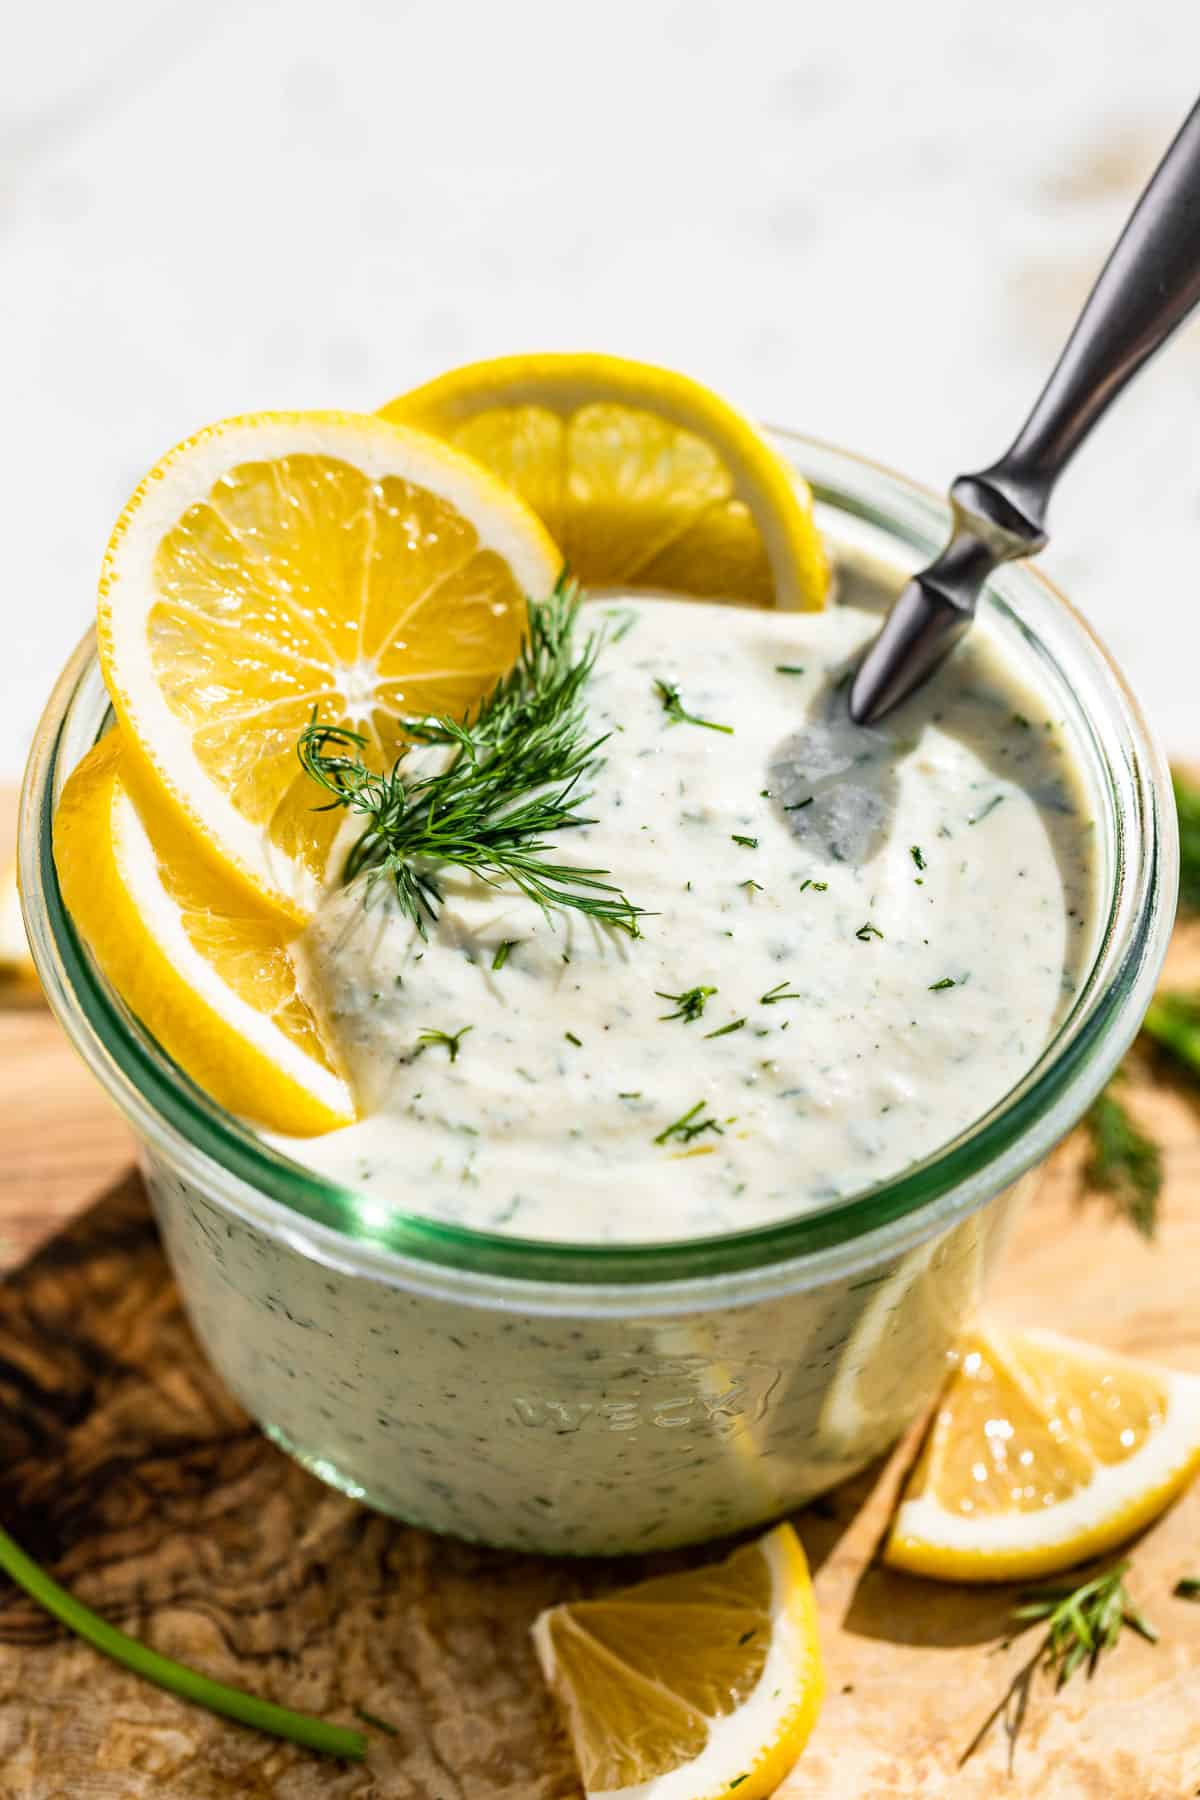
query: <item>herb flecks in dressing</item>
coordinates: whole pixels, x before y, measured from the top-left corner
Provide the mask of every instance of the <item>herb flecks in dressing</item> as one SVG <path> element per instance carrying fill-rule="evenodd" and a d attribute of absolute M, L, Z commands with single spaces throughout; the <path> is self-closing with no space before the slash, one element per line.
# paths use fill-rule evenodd
<path fill-rule="evenodd" d="M 383 882 L 332 891 L 304 940 L 307 981 L 328 1018 L 367 1115 L 349 1130 L 291 1148 L 312 1165 L 402 1208 L 464 1225 L 576 1241 L 691 1238 L 764 1224 L 863 1190 L 931 1154 L 1000 1100 L 1037 1059 L 1059 1021 L 1090 952 L 1095 912 L 1091 811 L 1064 732 L 1017 727 L 1052 710 L 1006 661 L 983 621 L 925 691 L 879 727 L 863 733 L 845 716 L 845 674 L 877 625 L 872 612 L 849 605 L 802 616 L 662 600 L 627 600 L 584 689 L 586 743 L 606 736 L 582 823 L 552 841 L 554 860 L 600 870 L 641 908 L 639 938 L 571 908 L 545 912 L 526 894 L 451 866 L 436 873 L 440 902 L 424 943 Z M 457 1056 L 441 1038 L 412 1058 L 418 1032 L 470 1024 Z M 579 624 L 612 624 L 613 607 L 597 601 Z"/>

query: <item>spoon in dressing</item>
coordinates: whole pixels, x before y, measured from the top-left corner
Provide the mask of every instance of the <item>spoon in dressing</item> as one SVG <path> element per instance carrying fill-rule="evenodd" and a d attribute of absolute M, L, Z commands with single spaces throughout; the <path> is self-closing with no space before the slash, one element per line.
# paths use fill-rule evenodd
<path fill-rule="evenodd" d="M 1196 103 L 1142 195 L 1101 272 L 1049 380 L 1008 452 L 983 471 L 958 477 L 951 486 L 951 538 L 936 560 L 906 583 L 856 673 L 849 696 L 850 717 L 859 725 L 873 724 L 927 680 L 967 629 L 985 582 L 999 564 L 1035 554 L 1047 544 L 1046 512 L 1057 479 L 1113 399 L 1200 301 L 1200 102 Z"/>

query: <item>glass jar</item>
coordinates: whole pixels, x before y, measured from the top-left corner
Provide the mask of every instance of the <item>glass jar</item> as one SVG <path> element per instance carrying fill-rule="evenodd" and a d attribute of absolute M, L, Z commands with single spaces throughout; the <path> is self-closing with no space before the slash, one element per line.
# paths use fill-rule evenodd
<path fill-rule="evenodd" d="M 432 1222 L 328 1182 L 269 1148 L 190 1084 L 125 1008 L 82 948 L 63 906 L 50 852 L 52 813 L 65 777 L 106 724 L 108 705 L 89 636 L 62 675 L 38 732 L 26 778 L 21 827 L 22 889 L 35 960 L 50 1003 L 76 1046 L 132 1126 L 165 1245 L 198 1336 L 228 1386 L 272 1438 L 323 1479 L 380 1510 L 440 1532 L 538 1552 L 613 1553 L 668 1547 L 756 1525 L 829 1488 L 885 1449 L 934 1394 L 1032 1173 L 1106 1082 L 1139 1026 L 1166 951 L 1177 888 L 1177 846 L 1169 774 L 1135 703 L 1089 628 L 1032 566 L 1000 571 L 982 602 L 994 628 L 1064 723 L 1095 804 L 1102 887 L 1095 958 L 1062 1025 L 1034 1068 L 983 1120 L 894 1181 L 782 1224 L 688 1243 L 589 1246 L 515 1239 Z M 829 545 L 910 569 L 926 561 L 948 528 L 945 503 L 886 470 L 819 443 L 779 433 L 779 448 L 811 485 Z"/>

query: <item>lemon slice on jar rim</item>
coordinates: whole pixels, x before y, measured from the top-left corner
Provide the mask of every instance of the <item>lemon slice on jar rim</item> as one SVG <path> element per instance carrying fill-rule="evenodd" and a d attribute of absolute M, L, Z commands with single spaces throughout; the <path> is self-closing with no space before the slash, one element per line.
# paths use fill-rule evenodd
<path fill-rule="evenodd" d="M 789 609 L 821 608 L 829 586 L 828 560 L 813 517 L 811 492 L 763 435 L 734 408 L 697 382 L 672 371 L 627 359 L 591 353 L 541 353 L 505 357 L 463 366 L 399 397 L 382 409 L 383 416 L 435 434 L 483 463 L 533 508 L 561 547 L 571 572 L 585 587 L 660 592 Z"/>
<path fill-rule="evenodd" d="M 309 918 L 324 882 L 338 817 L 315 809 L 315 791 L 295 754 L 299 735 L 312 718 L 364 733 L 366 758 L 382 769 L 395 763 L 405 718 L 437 712 L 462 717 L 513 664 L 525 627 L 527 598 L 545 599 L 561 573 L 561 555 L 533 513 L 482 467 L 435 439 L 370 416 L 324 412 L 250 415 L 210 426 L 174 449 L 141 483 L 114 529 L 103 568 L 97 609 L 102 670 L 124 735 L 130 780 L 167 803 L 218 868 L 298 925 Z"/>
<path fill-rule="evenodd" d="M 257 904 L 198 852 L 189 832 L 165 807 L 140 812 L 122 775 L 126 758 L 119 732 L 112 732 L 90 751 L 66 782 L 53 823 L 54 859 L 63 897 L 77 930 L 120 996 L 178 1065 L 227 1110 L 282 1133 L 311 1136 L 350 1123 L 356 1115 L 352 1096 L 302 991 L 289 941 L 292 935 L 272 910 Z"/>

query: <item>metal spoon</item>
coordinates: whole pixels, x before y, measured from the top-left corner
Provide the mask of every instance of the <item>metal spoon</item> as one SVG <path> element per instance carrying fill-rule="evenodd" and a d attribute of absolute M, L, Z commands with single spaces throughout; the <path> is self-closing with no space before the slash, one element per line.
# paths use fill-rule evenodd
<path fill-rule="evenodd" d="M 849 697 L 850 716 L 859 724 L 873 724 L 931 676 L 970 624 L 983 584 L 999 564 L 1033 555 L 1047 544 L 1046 510 L 1057 479 L 1111 402 L 1200 300 L 1200 101 L 1188 117 L 1139 200 L 1092 291 L 1043 392 L 1008 452 L 982 472 L 957 477 L 950 490 L 953 514 L 951 538 L 936 560 L 906 584 L 856 673 Z"/>

